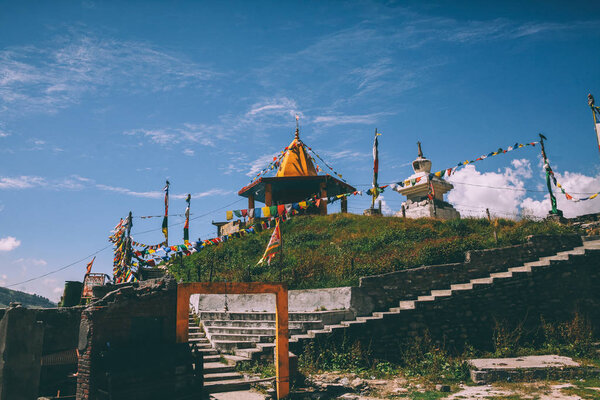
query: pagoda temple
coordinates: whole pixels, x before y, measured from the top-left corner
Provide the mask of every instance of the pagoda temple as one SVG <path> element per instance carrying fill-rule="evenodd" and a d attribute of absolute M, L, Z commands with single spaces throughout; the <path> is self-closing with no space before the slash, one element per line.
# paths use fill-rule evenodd
<path fill-rule="evenodd" d="M 239 190 L 238 195 L 248 198 L 248 209 L 255 208 L 255 202 L 257 201 L 270 206 L 300 202 L 316 196 L 321 199 L 357 191 L 354 187 L 328 174 L 318 175 L 318 170 L 313 163 L 313 159 L 307 151 L 311 149 L 302 142 L 299 137 L 299 128 L 296 127 L 295 136 L 292 142 L 284 150 L 285 152 L 279 164 L 275 177 L 261 177 Z M 318 212 L 322 215 L 327 215 L 327 200 L 321 200 L 318 204 Z M 347 197 L 341 197 L 341 212 L 347 212 Z"/>

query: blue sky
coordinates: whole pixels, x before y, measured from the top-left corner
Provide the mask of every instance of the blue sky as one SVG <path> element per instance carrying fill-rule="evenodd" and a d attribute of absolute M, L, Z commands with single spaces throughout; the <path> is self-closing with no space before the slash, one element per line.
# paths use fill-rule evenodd
<path fill-rule="evenodd" d="M 548 154 L 563 185 L 574 194 L 600 191 L 600 160 L 586 96 L 590 91 L 600 98 L 600 5 L 596 2 L 385 2 L 190 2 L 0 1 L 0 285 L 7 286 L 55 270 L 105 247 L 110 229 L 131 210 L 136 216 L 162 214 L 161 190 L 167 177 L 172 183 L 171 213 L 184 212 L 184 193 L 193 193 L 191 238 L 214 236 L 213 220 L 224 220 L 226 208 L 244 208 L 245 201 L 235 195 L 268 160 L 292 140 L 296 113 L 301 116 L 301 138 L 361 190 L 371 182 L 371 147 L 375 127 L 384 134 L 380 137 L 380 179 L 384 184 L 404 179 L 412 173 L 409 163 L 415 158 L 417 139 L 437 170 L 517 142 L 536 140 L 538 131 L 548 136 Z M 548 211 L 538 149 L 526 148 L 486 160 L 457 173 L 449 199 L 465 215 L 480 215 L 487 206 L 498 216 L 543 215 Z M 65 280 L 82 280 L 85 260 L 58 273 L 12 288 L 40 293 L 57 301 Z M 142 243 L 160 242 L 160 219 L 134 219 L 133 237 Z M 568 216 L 600 211 L 600 199 L 571 204 L 561 196 L 558 203 Z M 387 190 L 382 198 L 386 213 L 397 211 L 405 197 Z M 112 253 L 109 248 L 99 253 L 94 270 L 110 273 Z M 351 198 L 350 211 L 359 213 L 370 204 L 368 196 Z M 171 228 L 171 240 L 181 237 L 181 224 Z M 182 223 L 182 218 L 172 217 L 170 223 Z M 508 187 L 513 190 L 488 188 L 483 186 Z"/>

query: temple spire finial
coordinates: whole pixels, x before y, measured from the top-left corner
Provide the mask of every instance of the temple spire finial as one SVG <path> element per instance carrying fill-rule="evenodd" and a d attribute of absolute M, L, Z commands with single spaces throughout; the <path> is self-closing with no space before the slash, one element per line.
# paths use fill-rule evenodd
<path fill-rule="evenodd" d="M 299 116 L 297 115 L 295 116 L 296 120 L 296 124 L 295 139 L 299 139 Z"/>
<path fill-rule="evenodd" d="M 417 142 L 418 148 L 418 157 L 420 158 L 424 158 L 421 146 L 421 142 L 419 141 Z"/>

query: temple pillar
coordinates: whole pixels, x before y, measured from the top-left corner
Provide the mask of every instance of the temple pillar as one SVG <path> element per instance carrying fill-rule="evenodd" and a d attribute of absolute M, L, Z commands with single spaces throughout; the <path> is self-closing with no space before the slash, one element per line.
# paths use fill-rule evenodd
<path fill-rule="evenodd" d="M 248 196 L 248 210 L 250 209 L 254 209 L 255 207 L 255 201 L 253 193 Z"/>
<path fill-rule="evenodd" d="M 326 181 L 322 181 L 320 185 L 320 195 L 321 199 L 325 198 L 325 200 L 321 200 L 320 205 L 320 215 L 327 215 L 327 198 Z"/>
<path fill-rule="evenodd" d="M 343 196 L 341 200 L 341 212 L 343 213 L 347 213 L 347 197 Z"/>
<path fill-rule="evenodd" d="M 271 205 L 272 207 L 272 186 L 270 183 L 266 183 L 268 184 L 265 184 L 265 205 L 270 207 Z"/>

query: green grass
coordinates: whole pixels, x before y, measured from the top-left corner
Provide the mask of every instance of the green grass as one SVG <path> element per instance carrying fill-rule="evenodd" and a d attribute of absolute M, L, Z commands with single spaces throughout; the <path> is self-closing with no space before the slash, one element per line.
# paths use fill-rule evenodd
<path fill-rule="evenodd" d="M 590 388 L 600 388 L 600 378 L 592 378 L 571 382 L 577 387 L 572 387 L 560 389 L 566 394 L 573 395 L 577 395 L 583 399 L 590 400 L 600 400 L 600 390 L 592 389 Z"/>
<path fill-rule="evenodd" d="M 500 220 L 498 230 L 498 244 L 493 239 L 493 228 L 486 219 L 467 218 L 448 221 L 429 219 L 407 219 L 388 217 L 370 217 L 347 214 L 335 214 L 326 216 L 296 216 L 281 224 L 284 247 L 283 261 L 279 262 L 279 257 L 269 266 L 257 266 L 271 234 L 272 229 L 242 238 L 236 238 L 216 246 L 210 246 L 190 256 L 169 262 L 169 270 L 180 281 L 208 281 L 212 266 L 214 281 L 238 282 L 243 281 L 279 281 L 280 273 L 290 289 L 318 288 L 352 285 L 357 285 L 359 277 L 390 272 L 419 266 L 463 261 L 465 252 L 469 250 L 491 248 L 523 243 L 528 235 L 573 233 L 572 228 L 550 222 Z"/>

